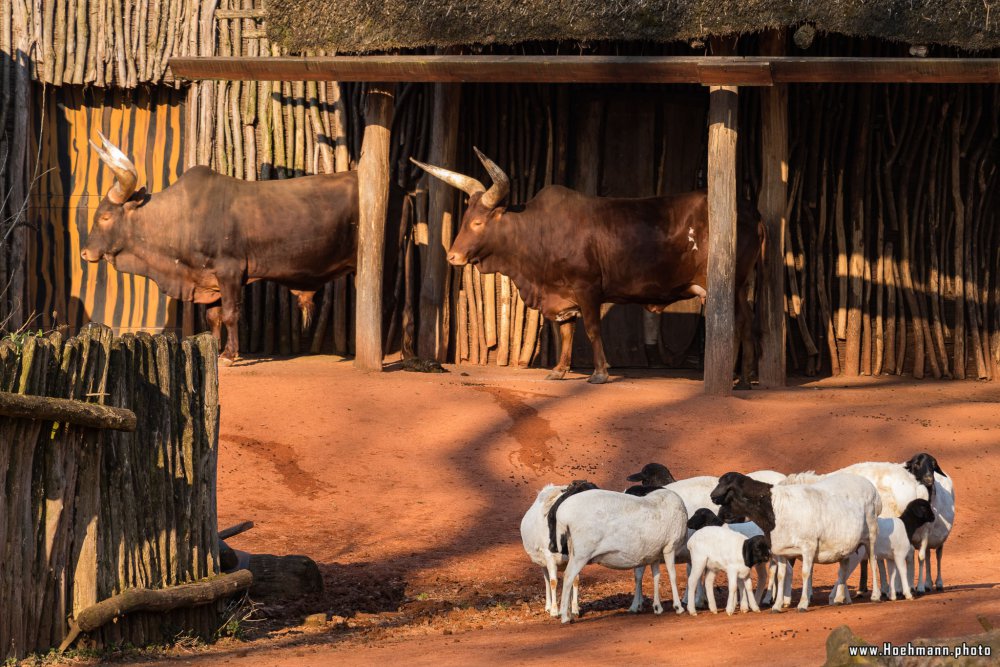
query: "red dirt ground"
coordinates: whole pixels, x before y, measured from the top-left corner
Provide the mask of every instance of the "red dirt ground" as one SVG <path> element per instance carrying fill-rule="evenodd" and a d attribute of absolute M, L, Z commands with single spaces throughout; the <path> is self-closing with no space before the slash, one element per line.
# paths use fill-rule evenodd
<path fill-rule="evenodd" d="M 659 660 L 677 664 L 755 663 L 820 664 L 828 631 L 844 623 L 873 643 L 980 632 L 980 614 L 1000 625 L 998 465 L 998 384 L 886 380 L 823 380 L 781 390 L 757 390 L 726 399 L 706 398 L 695 378 L 634 373 L 603 386 L 589 386 L 581 374 L 562 382 L 544 382 L 544 371 L 450 366 L 450 374 L 360 373 L 347 361 L 326 356 L 249 362 L 221 370 L 222 417 L 219 462 L 219 525 L 253 519 L 257 526 L 229 543 L 250 552 L 307 554 L 319 563 L 326 584 L 324 593 L 291 605 L 265 607 L 247 626 L 247 637 L 188 653 L 175 649 L 165 659 L 180 664 L 291 665 L 405 663 L 434 665 L 515 662 Z M 837 567 L 817 566 L 813 608 L 807 613 L 683 616 L 628 615 L 632 575 L 589 566 L 582 576 L 583 619 L 567 628 L 543 615 L 542 576 L 521 550 L 518 521 L 542 484 L 586 477 L 607 488 L 624 488 L 626 475 L 652 460 L 667 464 L 676 477 L 764 468 L 826 471 L 862 460 L 902 460 L 919 451 L 930 451 L 956 482 L 957 524 L 943 555 L 946 590 L 909 601 L 829 607 L 824 602 Z M 305 614 L 330 613 L 331 620 L 319 626 L 301 625 Z"/>

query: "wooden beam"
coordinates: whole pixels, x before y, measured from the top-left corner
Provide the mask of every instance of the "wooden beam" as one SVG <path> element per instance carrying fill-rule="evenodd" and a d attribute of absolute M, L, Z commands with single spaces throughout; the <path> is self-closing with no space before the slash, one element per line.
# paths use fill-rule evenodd
<path fill-rule="evenodd" d="M 132 588 L 85 608 L 70 621 L 70 631 L 58 649 L 60 653 L 66 650 L 82 632 L 91 632 L 126 614 L 140 611 L 155 612 L 166 612 L 178 608 L 205 605 L 236 594 L 249 588 L 254 581 L 250 570 L 239 570 L 233 573 L 216 575 L 196 582 L 158 589 Z"/>
<path fill-rule="evenodd" d="M 783 83 L 876 83 L 1000 83 L 1000 58 L 805 58 L 770 56 L 736 57 L 722 56 L 548 56 L 420 55 L 416 56 L 345 56 L 248 58 L 238 57 L 182 57 L 169 59 L 172 76 L 181 79 L 255 80 L 310 80 L 419 82 L 681 83 L 697 83 L 710 85 L 768 86 Z"/>
<path fill-rule="evenodd" d="M 417 339 L 419 358 L 445 362 L 448 350 L 449 324 L 449 279 L 452 270 L 446 260 L 446 251 L 453 240 L 455 189 L 441 180 L 428 176 L 428 241 L 423 257 L 423 274 L 420 291 L 420 328 Z M 434 87 L 433 126 L 428 160 L 430 164 L 451 169 L 456 165 L 461 88 L 459 84 L 438 83 Z"/>
<path fill-rule="evenodd" d="M 710 90 L 708 162 L 709 263 L 706 308 L 706 343 L 704 373 L 705 393 L 711 395 L 731 395 L 733 386 L 735 314 L 734 310 L 737 201 L 736 174 L 736 160 L 738 88 L 734 86 L 711 86 Z"/>
<path fill-rule="evenodd" d="M 92 428 L 134 432 L 137 424 L 136 414 L 129 410 L 76 400 L 27 395 L 0 391 L 0 416 L 65 423 Z"/>
<path fill-rule="evenodd" d="M 759 380 L 762 387 L 783 387 L 786 381 L 786 323 L 784 299 L 785 293 L 784 242 L 786 223 L 785 214 L 788 185 L 788 89 L 783 83 L 761 92 L 761 119 L 762 185 L 758 205 L 768 235 L 765 247 L 763 284 L 759 288 L 762 302 L 754 304 L 761 317 L 763 338 L 761 342 L 762 352 L 758 367 Z M 761 54 L 771 56 L 781 56 L 785 51 L 786 43 L 784 30 L 774 30 L 763 33 L 760 40 Z"/>
<path fill-rule="evenodd" d="M 365 126 L 361 158 L 358 166 L 360 221 L 359 228 L 357 269 L 355 282 L 357 291 L 355 328 L 356 336 L 354 365 L 360 369 L 378 371 L 382 370 L 382 289 L 384 260 L 385 226 L 387 216 L 390 172 L 390 131 L 394 108 L 393 86 L 385 84 L 372 84 L 366 93 Z"/>

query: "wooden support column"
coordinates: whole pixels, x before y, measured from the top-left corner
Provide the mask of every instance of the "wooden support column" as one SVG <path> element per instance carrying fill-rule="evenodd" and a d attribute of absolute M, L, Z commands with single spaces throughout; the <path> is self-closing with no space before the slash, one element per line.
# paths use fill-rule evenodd
<path fill-rule="evenodd" d="M 378 371 L 382 370 L 382 296 L 385 232 L 388 203 L 390 171 L 390 131 L 394 109 L 393 88 L 390 84 L 371 84 L 366 94 L 365 127 L 358 171 L 360 216 L 356 281 L 356 352 L 354 364 L 359 369 Z"/>
<path fill-rule="evenodd" d="M 446 253 L 453 239 L 455 189 L 437 178 L 428 178 L 428 243 L 424 259 L 420 295 L 420 326 L 418 336 L 418 357 L 442 362 L 446 361 L 449 340 L 449 301 L 451 269 L 446 260 Z M 455 167 L 457 152 L 461 84 L 434 84 L 433 124 L 428 159 L 430 164 L 450 169 Z"/>
<path fill-rule="evenodd" d="M 784 243 L 787 221 L 785 217 L 789 171 L 788 162 L 788 93 L 786 85 L 780 84 L 761 91 L 761 119 L 762 185 L 758 206 L 767 230 L 767 239 L 764 261 L 763 283 L 760 287 L 761 302 L 754 305 L 760 314 L 762 326 L 762 353 L 759 362 L 759 379 L 762 387 L 783 387 L 786 381 L 786 322 L 784 301 L 785 289 Z M 761 35 L 760 44 L 761 56 L 785 56 L 786 42 L 784 30 L 771 30 Z"/>
<path fill-rule="evenodd" d="M 708 152 L 708 184 L 709 254 L 706 312 L 706 346 L 704 372 L 705 392 L 710 395 L 731 395 L 733 383 L 735 324 L 734 320 L 736 225 L 737 212 L 736 161 L 738 90 L 737 86 L 710 86 L 710 97 Z"/>

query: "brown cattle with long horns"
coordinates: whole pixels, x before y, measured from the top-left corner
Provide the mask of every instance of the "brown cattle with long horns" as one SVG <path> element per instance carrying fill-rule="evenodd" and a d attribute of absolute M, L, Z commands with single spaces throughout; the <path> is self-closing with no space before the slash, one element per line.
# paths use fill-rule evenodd
<path fill-rule="evenodd" d="M 473 149 L 494 181 L 489 189 L 474 178 L 413 160 L 434 176 L 465 192 L 470 197 L 459 231 L 446 257 L 452 265 L 476 264 L 482 273 L 503 273 L 512 279 L 528 306 L 539 309 L 545 317 L 560 322 L 561 356 L 548 379 L 563 379 L 571 364 L 573 321 L 580 314 L 593 347 L 594 370 L 588 381 L 597 384 L 607 382 L 609 367 L 602 344 L 600 323 L 602 303 L 640 303 L 653 312 L 662 312 L 670 303 L 695 297 L 706 298 L 709 249 L 707 192 L 699 191 L 676 195 L 642 198 L 613 198 L 589 196 L 558 185 L 546 186 L 522 206 L 504 206 L 510 187 L 506 173 L 477 149 Z M 749 388 L 749 373 L 757 344 L 748 292 L 749 279 L 762 254 L 765 232 L 756 209 L 744 204 L 738 214 L 736 322 L 738 339 L 745 344 L 739 387 Z"/>
<path fill-rule="evenodd" d="M 358 184 L 356 172 L 318 175 L 277 181 L 245 181 L 222 175 L 200 165 L 187 170 L 174 184 L 154 195 L 139 187 L 137 169 L 124 153 L 101 135 L 103 147 L 90 144 L 115 175 L 115 183 L 100 203 L 81 257 L 90 263 L 106 259 L 116 270 L 150 277 L 166 295 L 186 301 L 209 305 L 206 315 L 215 337 L 221 341 L 221 329 L 224 324 L 228 335 L 221 361 L 230 363 L 238 358 L 238 329 L 243 285 L 259 280 L 270 280 L 291 288 L 297 296 L 306 328 L 314 308 L 312 297 L 328 280 L 355 270 L 357 252 Z"/>

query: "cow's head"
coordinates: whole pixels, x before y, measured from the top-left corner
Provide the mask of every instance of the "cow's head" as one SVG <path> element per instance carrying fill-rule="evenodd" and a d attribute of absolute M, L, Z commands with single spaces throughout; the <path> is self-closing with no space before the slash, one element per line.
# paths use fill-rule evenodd
<path fill-rule="evenodd" d="M 87 237 L 86 245 L 80 254 L 85 261 L 94 262 L 104 259 L 113 262 L 116 255 L 123 249 L 129 216 L 142 201 L 142 197 L 134 197 L 138 180 L 138 174 L 134 165 L 123 152 L 99 133 L 103 146 L 99 147 L 91 141 L 90 143 L 101 159 L 115 175 L 115 183 L 100 203 L 95 214 L 95 221 Z"/>
<path fill-rule="evenodd" d="M 475 153 L 489 173 L 493 182 L 492 186 L 488 189 L 479 181 L 471 177 L 411 159 L 417 165 L 432 175 L 461 190 L 469 196 L 468 204 L 457 236 L 448 252 L 447 259 L 450 264 L 460 266 L 470 263 L 475 264 L 484 259 L 490 254 L 488 242 L 492 227 L 497 223 L 504 209 L 501 205 L 508 195 L 510 188 L 510 182 L 504 171 L 475 147 Z"/>

